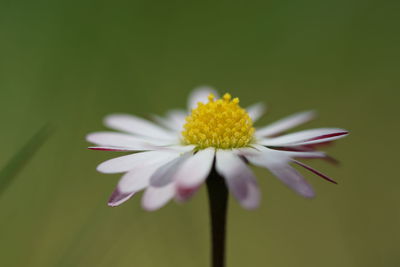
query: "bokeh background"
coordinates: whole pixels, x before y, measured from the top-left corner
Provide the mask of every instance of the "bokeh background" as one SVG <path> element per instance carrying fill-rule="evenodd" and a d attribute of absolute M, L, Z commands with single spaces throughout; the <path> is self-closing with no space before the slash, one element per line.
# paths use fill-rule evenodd
<path fill-rule="evenodd" d="M 152 214 L 141 210 L 139 195 L 118 208 L 108 208 L 106 202 L 120 176 L 96 173 L 95 165 L 118 154 L 109 152 L 89 151 L 84 138 L 88 132 L 103 130 L 102 119 L 107 113 L 126 112 L 146 116 L 151 113 L 162 114 L 171 108 L 184 107 L 189 90 L 200 85 L 210 85 L 239 97 L 244 106 L 260 101 L 268 103 L 269 113 L 258 126 L 298 111 L 316 109 L 320 118 L 304 127 L 342 127 L 350 130 L 352 134 L 327 150 L 342 162 L 338 168 L 323 162 L 310 162 L 339 181 L 337 187 L 311 174 L 305 174 L 317 191 L 317 199 L 306 200 L 297 196 L 264 170 L 256 170 L 263 193 L 262 206 L 256 211 L 245 211 L 231 198 L 229 213 L 228 266 L 314 266 L 335 267 L 400 266 L 400 182 L 398 173 L 399 99 L 400 2 L 389 0 L 318 0 L 218 1 L 176 1 L 0 0 L 0 105 L 1 137 L 0 170 L 44 124 L 50 123 L 53 129 L 48 139 L 0 196 L 0 266 L 20 266 L 119 266 L 208 266 L 209 232 L 206 192 L 204 188 L 186 205 L 172 204 Z"/>

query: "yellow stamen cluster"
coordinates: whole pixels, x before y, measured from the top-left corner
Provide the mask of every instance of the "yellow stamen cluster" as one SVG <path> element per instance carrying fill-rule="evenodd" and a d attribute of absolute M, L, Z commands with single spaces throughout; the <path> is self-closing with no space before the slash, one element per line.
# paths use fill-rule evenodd
<path fill-rule="evenodd" d="M 196 145 L 197 149 L 203 149 L 208 147 L 212 147 L 224 149 L 236 148 L 248 146 L 253 139 L 254 130 L 252 121 L 247 111 L 239 106 L 239 99 L 237 98 L 231 99 L 231 94 L 225 94 L 222 99 L 215 100 L 213 95 L 211 93 L 208 97 L 209 103 L 203 103 L 199 102 L 197 108 L 193 109 L 191 114 L 187 117 L 182 134 L 184 143 Z"/>

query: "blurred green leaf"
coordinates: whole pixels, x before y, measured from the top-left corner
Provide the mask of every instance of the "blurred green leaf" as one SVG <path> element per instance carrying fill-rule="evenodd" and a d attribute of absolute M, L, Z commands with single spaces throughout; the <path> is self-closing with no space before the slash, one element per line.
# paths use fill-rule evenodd
<path fill-rule="evenodd" d="M 28 141 L 18 152 L 6 165 L 3 169 L 0 170 L 0 196 L 7 188 L 11 183 L 18 173 L 28 162 L 34 155 L 48 137 L 50 133 L 50 129 L 48 125 L 45 125 L 31 137 Z"/>

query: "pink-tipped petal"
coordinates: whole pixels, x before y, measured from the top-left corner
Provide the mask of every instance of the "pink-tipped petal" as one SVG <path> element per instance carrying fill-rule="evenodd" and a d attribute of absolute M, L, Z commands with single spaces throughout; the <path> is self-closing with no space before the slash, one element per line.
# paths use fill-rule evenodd
<path fill-rule="evenodd" d="M 116 188 L 110 197 L 107 205 L 113 207 L 118 206 L 131 198 L 134 194 L 134 192 L 128 193 L 124 193 L 118 190 L 120 189 Z"/>
<path fill-rule="evenodd" d="M 259 207 L 260 198 L 260 194 L 255 177 L 251 170 L 247 166 L 240 158 L 230 151 L 222 150 L 218 150 L 216 158 L 216 170 L 221 176 L 225 178 L 226 183 L 229 189 L 242 206 L 247 209 L 253 209 Z"/>
<path fill-rule="evenodd" d="M 145 191 L 142 198 L 142 206 L 145 210 L 149 211 L 153 211 L 158 209 L 167 204 L 169 200 L 170 200 L 174 197 L 175 193 L 175 188 L 173 183 L 163 187 L 148 187 Z"/>
<path fill-rule="evenodd" d="M 183 188 L 183 187 L 176 186 L 176 193 L 175 197 L 176 201 L 181 202 L 185 202 L 187 201 L 197 192 L 200 187 Z"/>
<path fill-rule="evenodd" d="M 293 162 L 315 174 L 328 181 L 332 183 L 336 184 L 338 183 L 331 178 L 315 169 L 301 162 L 294 160 L 293 161 Z"/>
<path fill-rule="evenodd" d="M 298 144 L 301 146 L 307 146 L 312 148 L 319 147 L 323 145 L 328 145 L 332 144 L 332 142 L 336 140 L 344 137 L 348 135 L 349 133 L 348 131 L 344 130 L 342 131 L 344 132 L 339 132 L 337 133 L 324 135 L 316 137 L 315 138 L 308 141 L 302 142 Z"/>
<path fill-rule="evenodd" d="M 316 151 L 312 151 L 290 150 L 280 150 L 268 148 L 260 145 L 254 144 L 253 148 L 249 147 L 245 148 L 237 149 L 236 154 L 243 156 L 259 156 L 260 152 L 268 154 L 269 157 L 273 157 L 281 159 L 285 162 L 289 162 L 289 158 L 301 158 L 314 159 L 318 158 L 325 159 L 328 157 L 324 152 Z"/>
<path fill-rule="evenodd" d="M 110 147 L 100 146 L 95 146 L 93 147 L 89 147 L 87 148 L 91 150 L 106 151 L 123 152 L 142 151 L 145 151 L 143 150 L 138 150 L 127 148 Z"/>
<path fill-rule="evenodd" d="M 326 153 L 317 151 L 306 151 L 304 152 L 300 151 L 294 152 L 296 151 L 279 151 L 283 154 L 291 158 L 295 158 L 314 159 L 325 159 L 329 156 L 326 155 Z"/>
<path fill-rule="evenodd" d="M 123 175 L 118 184 L 119 190 L 126 193 L 136 191 L 136 192 L 141 190 L 150 185 L 150 179 L 157 169 L 180 156 L 176 153 L 173 157 L 161 159 L 155 162 L 151 163 L 146 163 L 142 165 L 135 168 Z"/>
<path fill-rule="evenodd" d="M 294 158 L 300 158 L 315 159 L 320 158 L 326 161 L 331 164 L 338 165 L 339 161 L 333 157 L 329 155 L 324 152 L 315 151 L 314 149 L 307 146 L 290 146 L 288 147 L 271 147 L 275 150 L 277 150 L 283 152 L 291 152 L 293 153 L 288 153 L 288 155 Z"/>
<path fill-rule="evenodd" d="M 256 136 L 262 137 L 266 137 L 273 136 L 280 134 L 283 132 L 300 125 L 305 123 L 315 118 L 315 112 L 313 111 L 304 111 L 306 112 L 297 113 L 266 126 L 257 130 L 256 132 Z"/>
<path fill-rule="evenodd" d="M 312 188 L 302 176 L 293 168 L 288 164 L 291 160 L 290 157 L 281 151 L 265 148 L 257 154 L 247 154 L 246 159 L 252 164 L 261 167 L 266 168 L 279 179 L 296 192 L 301 195 L 308 198 L 314 197 L 314 192 Z"/>
<path fill-rule="evenodd" d="M 104 122 L 106 126 L 116 130 L 118 130 L 129 133 L 134 134 L 141 136 L 146 137 L 162 140 L 173 141 L 177 139 L 176 134 L 161 127 L 152 122 L 132 115 L 124 114 L 113 114 L 115 115 L 110 115 L 106 117 Z"/>
<path fill-rule="evenodd" d="M 344 137 L 348 135 L 348 131 L 342 129 L 332 128 L 323 128 L 319 129 L 314 129 L 302 131 L 274 138 L 262 139 L 258 140 L 258 143 L 262 145 L 274 147 L 299 146 L 328 142 Z"/>

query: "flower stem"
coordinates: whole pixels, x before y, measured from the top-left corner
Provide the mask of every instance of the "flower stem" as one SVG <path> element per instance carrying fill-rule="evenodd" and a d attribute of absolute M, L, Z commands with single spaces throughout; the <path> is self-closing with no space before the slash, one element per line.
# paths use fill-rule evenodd
<path fill-rule="evenodd" d="M 225 265 L 226 221 L 228 198 L 228 191 L 225 183 L 223 178 L 214 170 L 213 170 L 206 181 L 209 201 L 210 218 L 211 228 L 211 238 L 212 242 L 211 255 L 212 253 L 211 262 L 211 267 L 224 267 Z"/>

